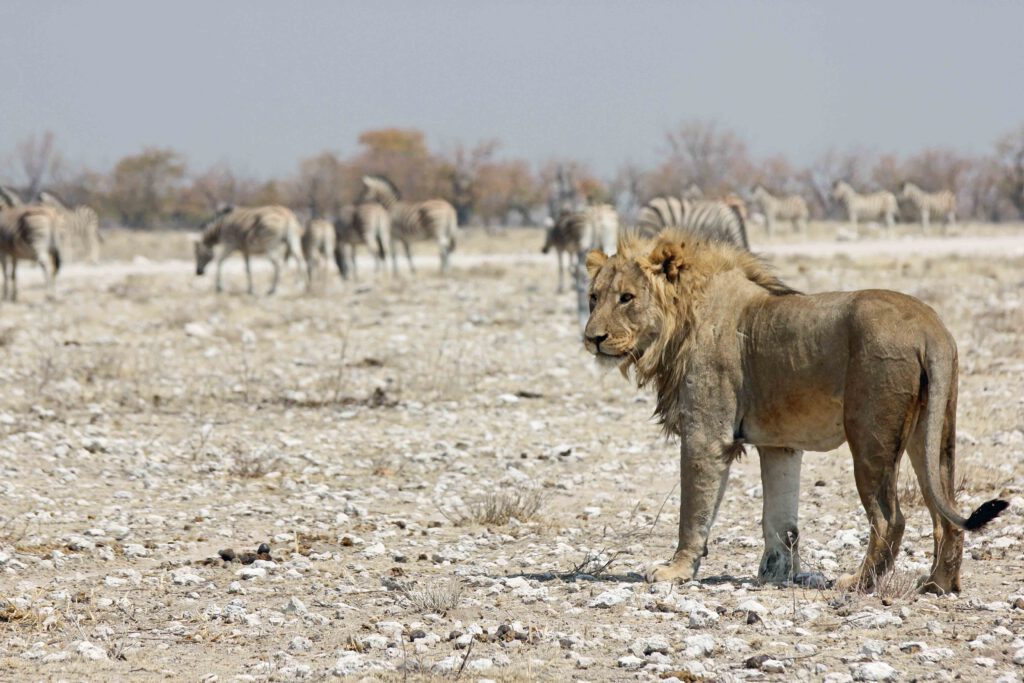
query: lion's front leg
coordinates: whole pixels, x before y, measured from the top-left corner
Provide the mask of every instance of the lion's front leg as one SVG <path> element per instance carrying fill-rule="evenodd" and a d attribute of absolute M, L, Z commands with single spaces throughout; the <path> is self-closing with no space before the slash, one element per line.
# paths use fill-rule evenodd
<path fill-rule="evenodd" d="M 791 580 L 799 571 L 798 537 L 798 512 L 802 451 L 782 448 L 759 447 L 763 501 L 763 513 L 762 524 L 765 546 L 758 573 L 758 580 L 762 582 L 779 583 Z"/>
<path fill-rule="evenodd" d="M 684 438 L 681 450 L 681 466 L 679 533 L 676 551 L 668 564 L 653 568 L 647 575 L 647 579 L 653 582 L 679 579 L 690 580 L 696 576 L 702 557 L 707 554 L 707 539 L 726 488 L 733 452 L 731 445 L 723 442 Z"/>

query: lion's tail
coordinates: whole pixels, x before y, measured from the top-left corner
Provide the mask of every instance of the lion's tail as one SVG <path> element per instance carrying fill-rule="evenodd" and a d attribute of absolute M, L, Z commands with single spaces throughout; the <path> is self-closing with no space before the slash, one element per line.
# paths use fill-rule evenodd
<path fill-rule="evenodd" d="M 927 401 L 925 415 L 925 467 L 924 480 L 921 484 L 935 504 L 938 512 L 949 522 L 962 529 L 973 531 L 981 528 L 997 516 L 1008 507 L 1008 502 L 1000 499 L 989 500 L 977 508 L 966 518 L 960 515 L 945 492 L 940 490 L 938 483 L 941 479 L 940 470 L 944 465 L 947 469 L 948 479 L 951 483 L 954 477 L 953 464 L 955 453 L 955 423 L 956 401 L 955 391 L 956 373 L 956 352 L 954 348 L 952 358 L 941 357 L 935 352 L 926 351 L 922 382 L 927 392 Z"/>

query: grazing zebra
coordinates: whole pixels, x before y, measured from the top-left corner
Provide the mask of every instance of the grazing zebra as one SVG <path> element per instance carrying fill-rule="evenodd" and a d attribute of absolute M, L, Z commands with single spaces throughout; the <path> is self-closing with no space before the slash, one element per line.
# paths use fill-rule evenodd
<path fill-rule="evenodd" d="M 910 182 L 905 182 L 900 193 L 901 198 L 907 200 L 916 207 L 921 221 L 923 230 L 928 232 L 931 214 L 945 217 L 943 228 L 944 234 L 949 225 L 955 224 L 956 218 L 957 203 L 956 196 L 952 191 L 944 190 L 933 193 L 926 192 L 916 185 Z"/>
<path fill-rule="evenodd" d="M 332 257 L 336 248 L 336 237 L 334 225 L 329 221 L 322 219 L 312 219 L 307 223 L 301 238 L 302 255 L 306 262 L 307 274 L 307 289 L 312 289 L 315 273 L 326 275 L 328 259 Z"/>
<path fill-rule="evenodd" d="M 99 260 L 99 252 L 102 239 L 99 232 L 99 223 L 96 211 L 86 205 L 79 205 L 73 208 L 68 208 L 64 202 L 52 192 L 44 191 L 39 194 L 40 202 L 57 210 L 61 216 L 60 233 L 60 239 L 62 246 L 66 248 L 70 244 L 74 244 L 84 252 L 89 263 L 96 264 Z"/>
<path fill-rule="evenodd" d="M 853 229 L 857 230 L 857 223 L 860 218 L 869 219 L 883 219 L 887 228 L 893 227 L 898 208 L 897 200 L 893 193 L 886 191 L 880 191 L 867 194 L 858 194 L 846 181 L 838 180 L 833 184 L 832 196 L 844 206 Z"/>
<path fill-rule="evenodd" d="M 678 227 L 704 234 L 714 239 L 749 248 L 746 230 L 745 205 L 737 198 L 722 200 L 690 200 L 673 197 L 657 197 L 649 201 L 640 211 L 637 220 L 637 228 L 642 235 L 652 236 L 657 234 L 666 227 Z"/>
<path fill-rule="evenodd" d="M 760 184 L 753 188 L 752 197 L 755 202 L 759 203 L 765 216 L 767 234 L 771 236 L 776 220 L 787 220 L 792 221 L 794 232 L 805 232 L 809 213 L 808 205 L 805 199 L 798 195 L 792 195 L 776 197 L 770 193 Z"/>
<path fill-rule="evenodd" d="M 282 266 L 290 252 L 301 264 L 303 251 L 301 243 L 302 227 L 292 210 L 282 206 L 272 205 L 252 208 L 226 207 L 218 212 L 202 226 L 201 233 L 195 242 L 196 276 L 202 276 L 206 267 L 213 259 L 217 258 L 216 281 L 216 292 L 222 292 L 222 264 L 234 251 L 240 251 L 244 258 L 249 294 L 254 293 L 250 262 L 250 255 L 265 254 L 275 268 L 272 284 L 267 294 L 271 295 L 276 291 Z"/>
<path fill-rule="evenodd" d="M 375 260 L 375 266 L 386 273 L 388 256 L 392 253 L 392 230 L 391 215 L 384 206 L 376 202 L 364 202 L 356 205 L 348 205 L 342 208 L 334 223 L 336 237 L 334 255 L 336 264 L 342 278 L 347 280 L 350 263 L 353 279 L 356 279 L 356 247 L 360 244 L 365 244 L 370 254 Z M 351 259 L 346 259 L 345 246 L 350 246 Z"/>
<path fill-rule="evenodd" d="M 17 301 L 17 288 L 16 273 L 18 259 L 31 260 L 39 264 L 43 272 L 48 299 L 55 299 L 55 279 L 61 265 L 61 257 L 59 245 L 59 225 L 62 218 L 56 209 L 42 205 L 26 205 L 12 192 L 0 186 L 0 259 L 3 271 L 3 299 Z"/>
<path fill-rule="evenodd" d="M 563 211 L 555 222 L 548 228 L 542 253 L 548 253 L 553 247 L 556 251 L 558 260 L 558 293 L 564 292 L 563 254 L 568 253 L 569 269 L 578 276 L 579 256 L 593 249 L 599 249 L 610 255 L 615 253 L 617 246 L 619 223 L 618 214 L 612 206 L 605 204 L 586 207 L 579 211 Z"/>
<path fill-rule="evenodd" d="M 416 203 L 402 201 L 396 187 L 387 177 L 367 175 L 362 178 L 364 188 L 361 201 L 377 201 L 384 205 L 390 213 L 392 221 L 392 239 L 402 243 L 411 273 L 414 272 L 410 243 L 413 239 L 432 238 L 436 240 L 439 248 L 442 274 L 448 271 L 449 257 L 456 246 L 458 235 L 457 215 L 453 206 L 445 200 L 433 199 Z M 396 249 L 392 248 L 392 269 L 397 274 L 398 270 Z"/>

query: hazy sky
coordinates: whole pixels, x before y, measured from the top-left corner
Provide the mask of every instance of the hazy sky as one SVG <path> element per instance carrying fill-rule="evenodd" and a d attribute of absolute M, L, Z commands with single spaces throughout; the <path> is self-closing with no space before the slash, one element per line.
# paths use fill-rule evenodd
<path fill-rule="evenodd" d="M 783 153 L 801 163 L 832 146 L 905 153 L 936 144 L 974 153 L 989 150 L 995 137 L 1024 121 L 1024 3 L 1014 2 L 488 2 L 351 2 L 93 1 L 3 0 L 0 4 L 2 87 L 0 98 L 0 161 L 6 160 L 19 139 L 50 128 L 70 160 L 102 169 L 147 145 L 170 146 L 184 152 L 193 170 L 224 161 L 245 174 L 262 177 L 292 173 L 299 159 L 328 148 L 349 155 L 361 130 L 389 125 L 422 128 L 434 150 L 493 136 L 503 141 L 503 154 L 541 161 L 558 156 L 581 158 L 608 175 L 624 160 L 653 164 L 662 148 L 665 130 L 689 118 L 715 119 L 743 135 L 756 155 Z"/>

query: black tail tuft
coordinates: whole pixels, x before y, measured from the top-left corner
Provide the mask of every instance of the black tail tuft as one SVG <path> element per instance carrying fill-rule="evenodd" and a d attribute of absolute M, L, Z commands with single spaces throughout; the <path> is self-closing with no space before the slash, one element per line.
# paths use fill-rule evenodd
<path fill-rule="evenodd" d="M 993 499 L 984 503 L 971 513 L 964 526 L 966 530 L 972 531 L 980 529 L 997 516 L 1009 506 L 1008 501 L 997 499 Z"/>

